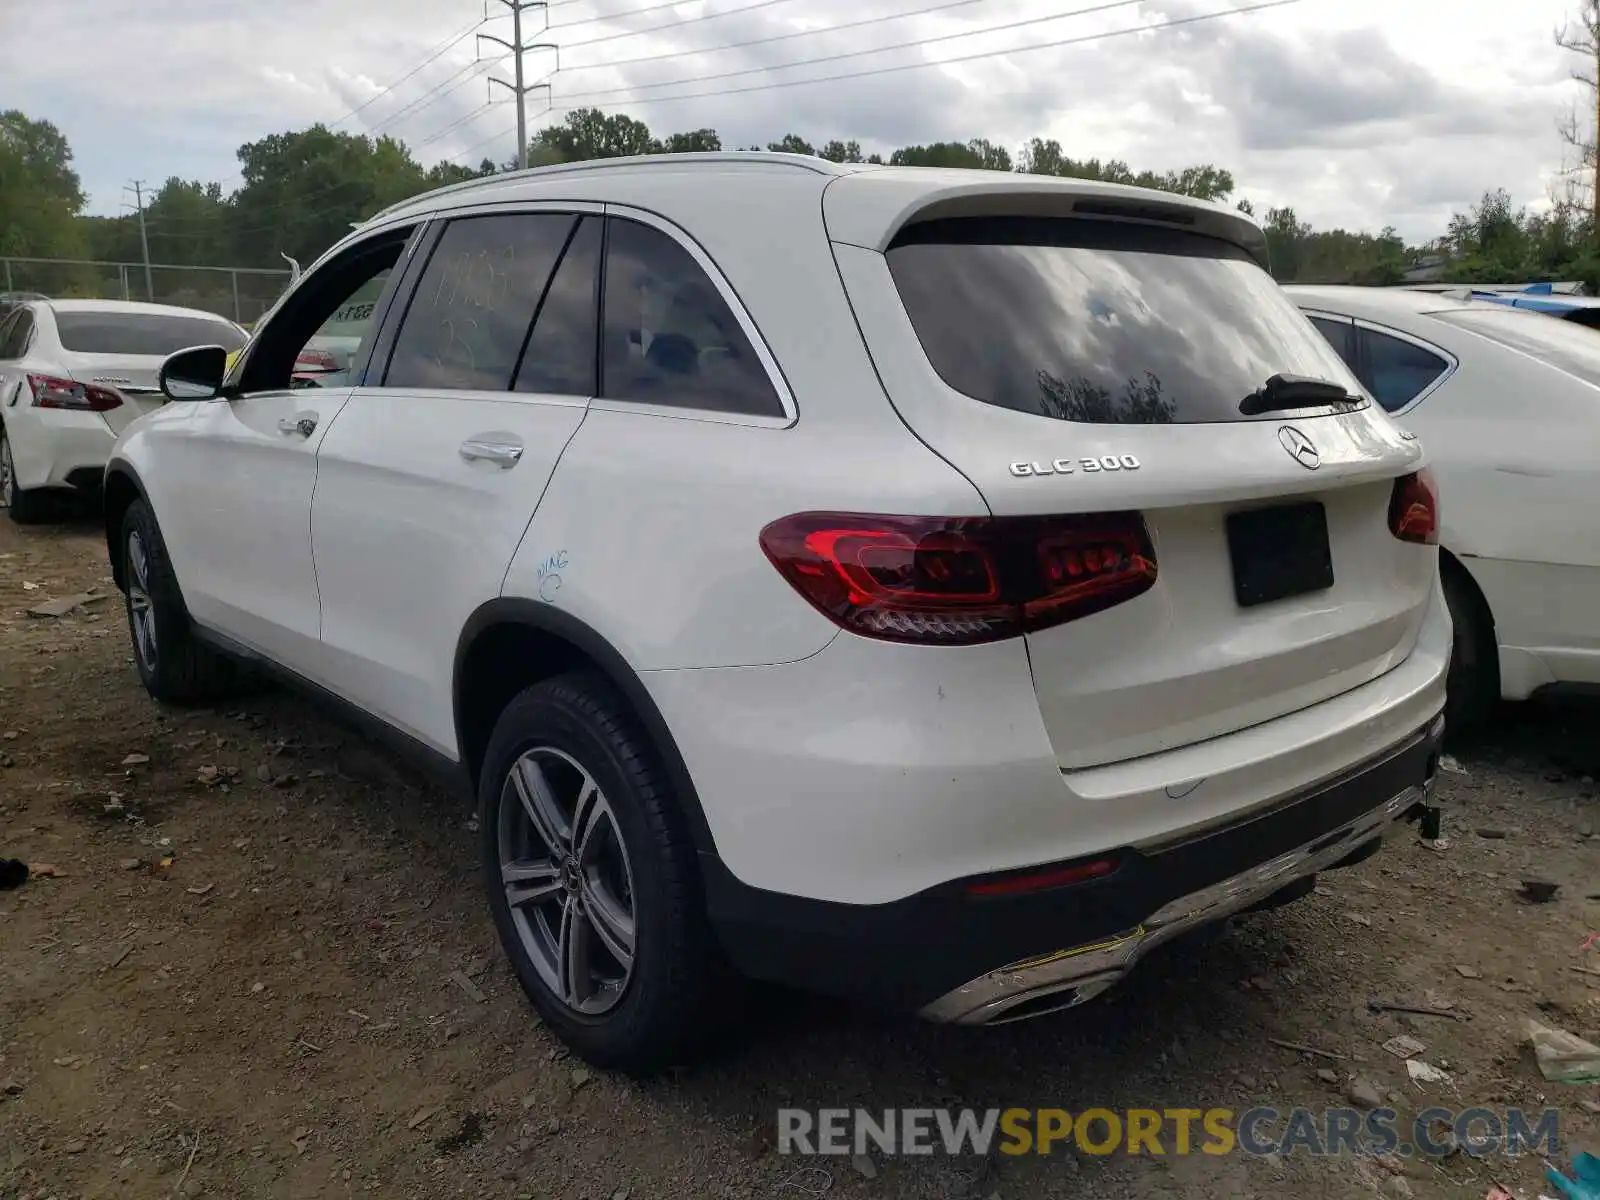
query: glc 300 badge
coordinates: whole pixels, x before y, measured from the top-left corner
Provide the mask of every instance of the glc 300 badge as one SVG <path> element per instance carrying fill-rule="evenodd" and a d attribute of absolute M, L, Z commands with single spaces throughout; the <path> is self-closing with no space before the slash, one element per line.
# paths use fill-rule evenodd
<path fill-rule="evenodd" d="M 1123 454 L 1073 459 L 1069 458 L 1058 458 L 1048 461 L 1012 462 L 1009 468 L 1012 475 L 1018 477 L 1036 477 L 1067 474 L 1140 469 L 1140 461 L 1132 454 Z"/>

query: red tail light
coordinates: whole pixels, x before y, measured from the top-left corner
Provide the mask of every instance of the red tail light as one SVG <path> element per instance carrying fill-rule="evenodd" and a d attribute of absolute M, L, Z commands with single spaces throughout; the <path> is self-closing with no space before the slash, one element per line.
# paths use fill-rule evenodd
<path fill-rule="evenodd" d="M 1419 472 L 1402 476 L 1395 481 L 1389 509 L 1389 524 L 1394 536 L 1403 541 L 1435 546 L 1438 542 L 1440 511 L 1437 485 L 1430 470 L 1425 468 Z"/>
<path fill-rule="evenodd" d="M 308 349 L 300 351 L 295 361 L 294 370 L 298 372 L 332 372 L 338 369 L 337 364 L 331 352 L 315 349 Z"/>
<path fill-rule="evenodd" d="M 35 407 L 96 412 L 105 412 L 119 407 L 122 402 L 121 396 L 112 390 L 55 377 L 29 374 L 27 378 Z"/>
<path fill-rule="evenodd" d="M 762 531 L 759 541 L 771 561 L 796 590 L 829 618 L 855 634 L 891 641 L 951 645 L 994 641 L 1090 615 L 1146 592 L 1156 580 L 1156 559 L 1144 523 L 1136 512 L 1015 518 L 940 518 L 808 512 L 777 520 Z"/>

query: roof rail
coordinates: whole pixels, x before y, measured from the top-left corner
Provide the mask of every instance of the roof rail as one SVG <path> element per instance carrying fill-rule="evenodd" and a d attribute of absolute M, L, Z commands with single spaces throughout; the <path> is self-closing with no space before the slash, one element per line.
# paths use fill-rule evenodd
<path fill-rule="evenodd" d="M 552 164 L 481 176 L 436 188 L 390 205 L 373 215 L 365 224 L 404 210 L 425 198 L 454 194 L 516 182 L 603 170 L 643 166 L 670 167 L 692 163 L 734 165 L 783 165 L 820 174 L 845 174 L 857 168 L 858 164 L 840 164 L 810 155 L 764 151 L 717 151 L 709 152 L 635 155 Z"/>

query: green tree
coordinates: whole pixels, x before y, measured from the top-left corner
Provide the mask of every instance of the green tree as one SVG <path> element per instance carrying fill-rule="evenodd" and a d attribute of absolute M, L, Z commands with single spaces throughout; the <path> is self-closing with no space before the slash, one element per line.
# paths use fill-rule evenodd
<path fill-rule="evenodd" d="M 608 115 L 598 108 L 580 108 L 568 112 L 561 124 L 541 130 L 533 140 L 533 144 L 543 148 L 554 156 L 546 161 L 568 162 L 648 154 L 659 149 L 648 128 L 644 123 L 620 114 Z M 531 154 L 530 165 L 536 165 Z"/>
<path fill-rule="evenodd" d="M 716 152 L 722 149 L 720 137 L 715 129 L 705 128 L 697 130 L 671 134 L 656 144 L 656 151 L 662 153 Z"/>
<path fill-rule="evenodd" d="M 858 163 L 864 161 L 860 144 L 854 140 L 847 141 L 831 140 L 818 152 L 820 157 L 836 163 Z"/>
<path fill-rule="evenodd" d="M 84 250 L 85 234 L 76 219 L 83 207 L 85 198 L 68 143 L 57 127 L 46 120 L 32 120 L 19 110 L 0 111 L 0 255 L 43 257 L 80 257 Z"/>
<path fill-rule="evenodd" d="M 943 142 L 903 147 L 894 151 L 889 160 L 891 165 L 955 168 L 966 168 L 1008 171 L 1012 169 L 1011 157 L 1006 149 L 984 139 L 974 139 L 966 143 Z"/>
<path fill-rule="evenodd" d="M 387 137 L 376 138 L 331 131 L 319 124 L 303 131 L 272 135 L 240 147 L 238 154 L 244 184 L 231 198 L 234 252 L 240 265 L 279 266 L 285 253 L 307 264 L 357 223 L 384 207 L 424 191 L 428 177 L 403 143 Z"/>
<path fill-rule="evenodd" d="M 789 153 L 816 156 L 817 152 L 811 144 L 796 134 L 790 133 L 785 135 L 779 140 L 768 144 L 767 149 L 772 152 Z"/>

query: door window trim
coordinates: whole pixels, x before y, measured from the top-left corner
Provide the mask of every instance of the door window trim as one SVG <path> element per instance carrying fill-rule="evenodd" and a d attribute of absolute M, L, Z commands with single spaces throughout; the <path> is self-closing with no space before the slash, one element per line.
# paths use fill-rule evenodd
<path fill-rule="evenodd" d="M 736 321 L 754 351 L 784 412 L 779 416 L 735 413 L 675 405 L 661 405 L 596 397 L 590 407 L 598 411 L 647 415 L 746 426 L 788 429 L 798 421 L 798 409 L 792 392 L 775 358 L 738 294 L 709 255 L 692 236 L 671 221 L 652 211 L 622 204 L 608 203 L 604 207 L 606 216 L 636 222 L 663 233 L 685 250 L 705 274 Z M 604 299 L 602 286 L 599 346 L 604 347 Z"/>

